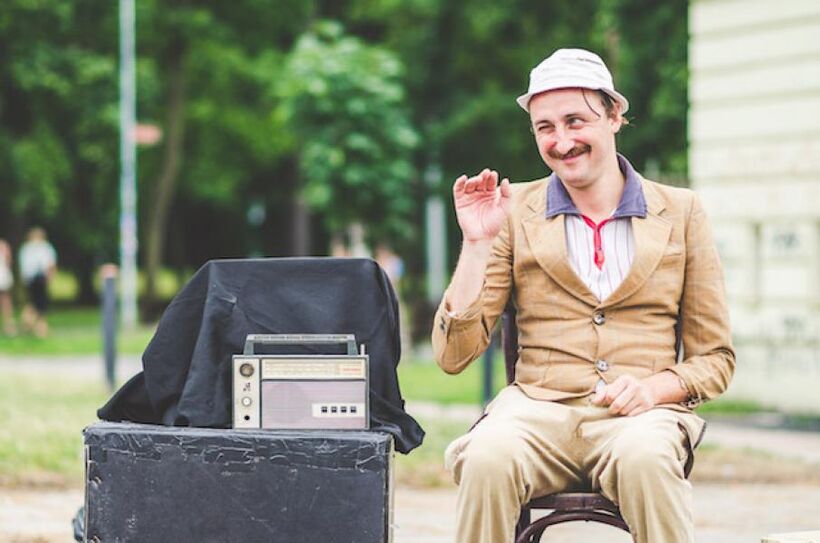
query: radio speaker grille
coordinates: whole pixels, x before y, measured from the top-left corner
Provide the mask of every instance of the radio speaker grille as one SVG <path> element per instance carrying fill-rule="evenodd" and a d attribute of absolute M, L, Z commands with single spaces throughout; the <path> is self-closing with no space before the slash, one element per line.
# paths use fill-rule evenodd
<path fill-rule="evenodd" d="M 285 429 L 362 429 L 367 427 L 367 410 L 360 410 L 360 416 L 314 417 L 314 405 L 360 404 L 367 401 L 366 383 L 362 380 L 352 381 L 330 381 L 292 380 L 282 381 L 266 380 L 261 383 L 262 406 L 261 411 L 261 428 Z"/>

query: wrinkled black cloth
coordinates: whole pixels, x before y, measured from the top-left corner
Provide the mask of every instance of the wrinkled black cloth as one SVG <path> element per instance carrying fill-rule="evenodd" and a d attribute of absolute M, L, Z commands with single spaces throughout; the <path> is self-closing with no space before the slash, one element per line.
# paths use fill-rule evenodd
<path fill-rule="evenodd" d="M 233 354 L 242 354 L 247 334 L 354 334 L 358 345 L 364 344 L 370 357 L 370 422 L 372 430 L 388 432 L 395 437 L 396 450 L 406 453 L 421 444 L 425 433 L 415 420 L 405 412 L 396 372 L 400 356 L 400 342 L 397 297 L 384 271 L 373 260 L 348 258 L 283 258 L 279 259 L 216 260 L 205 263 L 171 302 L 161 318 L 154 336 L 143 354 L 143 370 L 125 384 L 97 413 L 102 420 L 185 426 L 226 428 L 231 426 L 231 362 Z M 315 346 L 303 348 L 305 352 L 322 352 Z"/>

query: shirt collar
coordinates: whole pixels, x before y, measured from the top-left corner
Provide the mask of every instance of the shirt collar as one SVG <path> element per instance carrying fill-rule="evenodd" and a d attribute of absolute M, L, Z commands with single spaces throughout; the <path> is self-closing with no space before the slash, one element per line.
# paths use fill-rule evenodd
<path fill-rule="evenodd" d="M 645 218 L 647 213 L 647 206 L 639 176 L 628 160 L 622 154 L 617 154 L 619 167 L 625 178 L 624 190 L 618 205 L 612 217 L 616 218 L 629 217 L 638 217 Z M 550 218 L 562 214 L 581 215 L 580 211 L 576 207 L 565 187 L 554 172 L 549 179 L 547 190 L 547 202 L 546 217 Z"/>

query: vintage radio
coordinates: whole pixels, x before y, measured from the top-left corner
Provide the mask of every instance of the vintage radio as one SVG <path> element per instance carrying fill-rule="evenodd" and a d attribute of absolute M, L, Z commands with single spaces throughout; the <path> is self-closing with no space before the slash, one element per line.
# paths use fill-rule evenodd
<path fill-rule="evenodd" d="M 248 335 L 243 354 L 234 356 L 232 361 L 233 389 L 233 428 L 296 429 L 369 429 L 369 358 L 363 348 L 358 352 L 354 335 L 306 335 Z M 264 345 L 288 346 L 309 345 L 345 345 L 347 354 L 259 354 L 257 348 Z"/>

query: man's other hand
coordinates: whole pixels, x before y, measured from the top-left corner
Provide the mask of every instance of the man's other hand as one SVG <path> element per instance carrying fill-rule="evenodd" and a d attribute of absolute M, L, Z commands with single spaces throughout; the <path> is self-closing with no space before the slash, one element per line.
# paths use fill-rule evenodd
<path fill-rule="evenodd" d="M 465 175 L 460 176 L 456 181 L 453 188 L 455 207 L 458 222 L 465 242 L 484 241 L 494 240 L 509 212 L 511 191 L 509 180 L 505 179 L 498 186 L 498 172 L 484 168 L 478 175 L 469 178 Z"/>
<path fill-rule="evenodd" d="M 609 412 L 614 415 L 635 416 L 652 408 L 656 405 L 655 396 L 650 385 L 646 382 L 630 375 L 622 375 L 613 382 L 601 388 L 594 396 L 592 400 L 593 404 L 609 408 Z"/>

